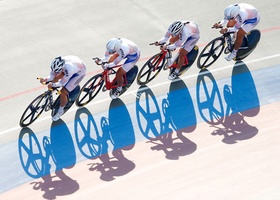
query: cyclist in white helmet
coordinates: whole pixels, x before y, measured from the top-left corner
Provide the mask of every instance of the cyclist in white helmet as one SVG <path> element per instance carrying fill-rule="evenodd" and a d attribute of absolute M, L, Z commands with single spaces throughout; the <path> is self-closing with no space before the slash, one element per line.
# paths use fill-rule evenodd
<path fill-rule="evenodd" d="M 118 87 L 112 95 L 111 98 L 114 99 L 118 98 L 122 90 L 122 87 L 124 80 L 123 76 L 134 66 L 139 59 L 140 57 L 140 50 L 136 44 L 128 39 L 116 37 L 111 39 L 107 42 L 106 47 L 105 57 L 101 58 L 102 63 L 103 62 L 107 61 L 109 63 L 104 65 L 104 69 L 109 68 L 111 68 L 115 66 L 123 60 L 125 59 L 125 60 L 122 66 L 117 70 L 116 77 Z M 97 59 L 95 63 L 98 63 Z"/>
<path fill-rule="evenodd" d="M 225 8 L 224 13 L 224 19 L 219 23 L 215 23 L 212 27 L 218 28 L 225 27 L 220 30 L 222 34 L 226 32 L 235 32 L 236 30 L 236 37 L 234 45 L 234 49 L 225 59 L 229 61 L 235 58 L 238 50 L 242 44 L 244 36 L 249 32 L 259 23 L 260 17 L 258 10 L 253 6 L 249 4 L 243 3 L 239 3 L 237 4 L 232 4 Z"/>
<path fill-rule="evenodd" d="M 51 64 L 51 71 L 49 76 L 45 78 L 41 78 L 40 81 L 42 83 L 49 82 L 48 87 L 49 89 L 58 87 L 62 87 L 60 97 L 60 106 L 57 113 L 53 116 L 52 120 L 57 121 L 61 117 L 64 112 L 64 108 L 67 103 L 68 99 L 67 96 L 69 92 L 76 88 L 84 77 L 86 73 L 86 67 L 83 61 L 79 58 L 78 57 L 69 55 L 70 56 L 62 56 L 64 57 L 59 56 L 55 58 Z"/>
<path fill-rule="evenodd" d="M 165 49 L 174 50 L 178 47 L 180 47 L 178 57 L 179 55 L 178 63 L 176 68 L 168 77 L 168 79 L 172 80 L 176 78 L 178 75 L 181 68 L 183 64 L 185 55 L 186 55 L 191 51 L 198 41 L 200 37 L 200 32 L 198 26 L 195 22 L 191 21 L 181 21 L 177 20 L 170 25 L 164 37 L 158 41 L 157 42 L 158 45 L 165 43 L 169 40 L 169 44 L 164 44 L 161 48 L 161 49 Z"/>

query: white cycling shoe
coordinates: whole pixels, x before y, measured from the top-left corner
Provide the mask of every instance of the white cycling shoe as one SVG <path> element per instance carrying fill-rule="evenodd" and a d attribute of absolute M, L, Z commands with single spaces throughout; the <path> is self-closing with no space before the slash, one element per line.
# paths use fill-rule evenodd
<path fill-rule="evenodd" d="M 63 114 L 65 112 L 61 111 L 63 112 L 57 112 L 52 118 L 53 121 L 58 121 Z"/>
<path fill-rule="evenodd" d="M 236 56 L 236 52 L 232 52 L 227 56 L 224 58 L 228 61 L 229 61 L 233 60 Z"/>
<path fill-rule="evenodd" d="M 119 96 L 121 92 L 121 90 L 120 92 L 117 88 L 114 92 L 114 93 L 111 94 L 111 98 L 113 99 L 117 99 Z"/>
<path fill-rule="evenodd" d="M 178 72 L 177 74 L 174 70 L 168 77 L 169 80 L 173 80 L 177 78 L 178 76 Z"/>

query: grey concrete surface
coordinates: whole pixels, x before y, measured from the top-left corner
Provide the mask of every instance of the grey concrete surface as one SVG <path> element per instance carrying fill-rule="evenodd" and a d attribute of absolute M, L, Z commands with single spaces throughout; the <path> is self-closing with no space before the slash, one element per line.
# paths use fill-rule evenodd
<path fill-rule="evenodd" d="M 38 83 L 35 77 L 48 75 L 50 63 L 55 56 L 71 54 L 79 56 L 87 64 L 88 74 L 83 83 L 101 69 L 90 59 L 95 56 L 100 56 L 104 54 L 106 41 L 115 36 L 125 37 L 135 42 L 142 50 L 141 59 L 138 64 L 140 68 L 148 58 L 158 52 L 157 47 L 149 46 L 148 44 L 162 37 L 170 23 L 178 19 L 187 19 L 196 21 L 200 27 L 201 37 L 198 43 L 200 50 L 212 39 L 219 35 L 218 31 L 211 29 L 212 24 L 222 19 L 223 9 L 228 5 L 235 2 L 229 0 L 197 1 L 136 0 L 121 0 L 117 1 L 107 0 L 60 0 L 56 1 L 50 0 L 1 0 L 0 5 L 0 28 L 1 32 L 0 43 L 0 59 L 1 67 L 0 80 L 1 84 L 0 99 L 0 144 L 4 145 L 16 141 L 21 130 L 18 124 L 21 114 L 34 97 L 43 92 L 45 88 Z M 258 8 L 261 14 L 261 20 L 257 28 L 262 31 L 261 41 L 253 53 L 244 60 L 251 72 L 279 65 L 280 61 L 279 42 L 280 38 L 279 9 L 280 3 L 276 0 L 261 1 L 257 0 L 246 1 Z M 230 78 L 233 64 L 221 58 L 209 69 L 217 80 Z M 168 92 L 170 83 L 167 79 L 167 72 L 163 72 L 149 84 L 156 96 L 164 95 Z M 95 101 L 87 107 L 94 114 L 107 112 L 111 101 L 107 93 L 101 93 Z M 51 119 L 48 113 L 44 113 L 36 123 L 32 124 L 31 128 L 35 132 L 43 132 L 50 129 Z M 187 87 L 194 87 L 199 72 L 195 63 L 189 71 L 181 77 Z M 135 95 L 139 87 L 135 82 L 128 92 L 120 99 L 127 105 L 135 102 Z M 262 134 L 269 134 L 265 127 L 272 127 L 271 134 L 276 134 L 277 128 L 278 111 L 276 109 L 274 120 L 269 125 L 263 124 Z M 71 122 L 76 109 L 75 105 L 70 112 L 63 116 L 65 122 Z M 141 150 L 134 152 L 129 152 L 131 158 L 138 158 L 141 154 Z M 225 174 L 224 167 L 219 168 L 219 162 L 217 158 L 216 166 L 212 163 L 213 167 Z M 240 153 L 236 152 L 237 157 L 245 152 L 247 147 L 242 147 Z M 209 154 L 216 158 L 218 150 L 212 153 L 210 145 Z M 148 162 L 139 164 L 149 171 Z M 183 188 L 176 190 L 176 197 L 183 197 L 178 195 Z M 193 138 L 203 142 L 203 136 Z M 278 195 L 271 185 L 272 194 Z M 200 188 L 191 187 L 193 193 Z M 171 169 L 175 171 L 176 165 L 170 165 Z M 264 162 L 270 165 L 269 160 L 264 158 Z M 1 162 L 1 168 L 8 166 Z M 276 141 L 269 145 L 277 146 Z M 184 162 L 177 165 L 183 167 Z M 164 195 L 160 194 L 160 198 L 164 199 Z M 130 184 L 127 179 L 124 184 Z M 228 191 L 229 196 L 235 196 Z M 152 167 L 153 160 L 149 160 Z M 211 181 L 211 177 L 208 177 L 207 181 Z M 270 197 L 268 193 L 263 197 Z M 226 197 L 224 194 L 217 197 Z M 254 199 L 267 199 L 258 197 Z M 158 199 L 156 194 L 153 199 Z M 228 147 L 225 151 L 231 151 Z M 198 184 L 195 180 L 192 184 Z M 91 193 L 89 189 L 85 193 Z M 81 198 L 87 198 L 83 194 Z M 266 85 L 259 85 L 260 88 Z M 164 188 L 168 188 L 165 183 Z M 160 179 L 168 182 L 169 180 Z"/>

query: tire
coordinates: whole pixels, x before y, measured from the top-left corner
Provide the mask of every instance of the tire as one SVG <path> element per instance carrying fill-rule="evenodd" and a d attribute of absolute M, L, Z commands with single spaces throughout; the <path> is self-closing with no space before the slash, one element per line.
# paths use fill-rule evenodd
<path fill-rule="evenodd" d="M 80 107 L 84 106 L 90 102 L 99 92 L 104 84 L 103 76 L 101 73 L 94 76 L 85 83 L 81 89 L 77 98 L 75 102 L 78 107 Z"/>
<path fill-rule="evenodd" d="M 26 127 L 33 123 L 40 115 L 44 110 L 49 101 L 47 96 L 45 92 L 37 97 L 31 102 L 23 113 L 20 120 L 20 123 L 19 123 L 21 127 Z"/>
<path fill-rule="evenodd" d="M 243 38 L 243 42 L 241 47 L 238 51 L 236 56 L 235 61 L 239 61 L 244 59 L 252 53 L 258 44 L 259 40 L 260 40 L 261 34 L 259 30 L 258 29 L 254 29 L 248 34 L 246 35 L 247 39 Z M 245 47 L 248 47 L 244 49 L 241 48 L 245 46 Z"/>
<path fill-rule="evenodd" d="M 162 54 L 163 53 L 158 53 L 149 59 L 143 66 L 140 70 L 138 75 L 137 77 L 137 81 L 138 85 L 144 85 L 148 83 L 156 77 L 163 67 L 165 63 L 165 57 L 161 58 Z"/>
<path fill-rule="evenodd" d="M 215 62 L 219 57 L 223 51 L 225 47 L 225 41 L 224 37 L 219 37 L 214 39 L 206 45 L 200 54 L 197 61 L 197 67 L 200 69 L 205 69 L 207 68 Z"/>

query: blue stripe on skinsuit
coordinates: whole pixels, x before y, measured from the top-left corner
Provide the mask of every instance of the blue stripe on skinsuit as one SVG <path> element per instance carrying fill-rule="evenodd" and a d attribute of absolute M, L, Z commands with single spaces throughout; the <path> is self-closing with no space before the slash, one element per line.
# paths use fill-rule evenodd
<path fill-rule="evenodd" d="M 66 87 L 67 85 L 70 81 L 72 79 L 78 76 L 80 76 L 76 73 L 74 74 L 73 74 L 66 84 L 63 86 Z"/>
<path fill-rule="evenodd" d="M 254 19 L 249 19 L 244 21 L 244 24 L 253 24 L 257 22 L 257 18 L 252 18 Z"/>
<path fill-rule="evenodd" d="M 124 64 L 125 64 L 136 61 L 138 58 L 138 56 L 136 52 L 135 54 L 131 55 L 129 55 L 125 58 L 127 58 Z"/>

